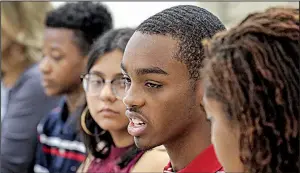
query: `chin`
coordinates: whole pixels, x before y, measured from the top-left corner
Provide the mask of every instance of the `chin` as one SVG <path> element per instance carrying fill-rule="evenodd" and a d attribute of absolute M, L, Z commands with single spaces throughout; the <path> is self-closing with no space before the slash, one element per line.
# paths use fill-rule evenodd
<path fill-rule="evenodd" d="M 51 97 L 55 96 L 59 96 L 63 94 L 54 90 L 49 89 L 45 88 L 47 89 L 44 89 L 44 93 L 48 96 Z"/>
<path fill-rule="evenodd" d="M 138 148 L 142 150 L 149 150 L 156 147 L 156 146 L 160 146 L 158 145 L 152 145 L 148 142 L 144 140 L 139 137 L 134 137 L 134 140 L 135 144 L 137 147 Z"/>
<path fill-rule="evenodd" d="M 109 131 L 119 131 L 123 130 L 119 127 L 118 128 L 118 124 L 112 123 L 108 121 L 104 121 L 106 120 L 104 119 L 99 120 L 102 122 L 100 124 L 98 119 L 98 121 L 96 121 L 99 126 L 104 130 Z"/>
<path fill-rule="evenodd" d="M 48 89 L 44 90 L 45 94 L 48 96 L 56 96 L 56 93 L 50 90 L 46 90 Z"/>

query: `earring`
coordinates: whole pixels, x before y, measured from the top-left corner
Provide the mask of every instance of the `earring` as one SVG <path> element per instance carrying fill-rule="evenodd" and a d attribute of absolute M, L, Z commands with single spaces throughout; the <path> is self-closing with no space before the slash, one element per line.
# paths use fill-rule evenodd
<path fill-rule="evenodd" d="M 106 133 L 106 132 L 107 131 L 103 130 L 98 134 L 94 134 L 89 130 L 88 129 L 85 122 L 87 114 L 89 113 L 88 108 L 89 107 L 86 107 L 83 112 L 81 116 L 81 126 L 84 132 L 88 134 L 88 135 L 95 136 L 100 136 Z M 95 128 L 97 128 L 96 126 Z"/>
<path fill-rule="evenodd" d="M 85 120 L 86 118 L 86 116 L 88 112 L 88 107 L 86 107 L 83 112 L 81 116 L 81 126 L 84 132 L 88 134 L 89 135 L 93 136 L 93 135 L 88 129 L 86 126 Z"/>

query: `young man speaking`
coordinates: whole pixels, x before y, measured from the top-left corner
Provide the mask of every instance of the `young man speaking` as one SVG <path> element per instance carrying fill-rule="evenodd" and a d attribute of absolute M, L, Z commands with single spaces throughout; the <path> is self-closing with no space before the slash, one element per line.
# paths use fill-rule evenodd
<path fill-rule="evenodd" d="M 123 100 L 127 107 L 126 114 L 130 120 L 128 131 L 134 138 L 136 144 L 139 148 L 146 149 L 150 149 L 160 145 L 164 145 L 170 157 L 170 163 L 165 167 L 164 172 L 215 172 L 223 170 L 215 155 L 214 150 L 210 142 L 210 125 L 206 120 L 206 116 L 201 106 L 202 96 L 202 90 L 199 71 L 203 63 L 203 49 L 201 43 L 202 39 L 212 37 L 216 32 L 226 29 L 218 18 L 208 11 L 199 7 L 186 5 L 184 6 L 177 6 L 164 10 L 149 18 L 139 25 L 127 45 L 122 62 L 121 68 L 124 75 L 126 87 L 126 94 Z"/>

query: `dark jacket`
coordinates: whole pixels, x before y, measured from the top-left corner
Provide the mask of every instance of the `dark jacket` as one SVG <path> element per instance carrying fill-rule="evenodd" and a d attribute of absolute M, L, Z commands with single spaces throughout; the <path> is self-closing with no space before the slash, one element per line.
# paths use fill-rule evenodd
<path fill-rule="evenodd" d="M 37 128 L 38 130 L 38 143 L 36 155 L 36 159 L 34 169 L 34 173 L 75 173 L 80 164 L 85 160 L 86 156 L 86 149 L 82 141 L 82 137 L 80 134 L 80 116 L 82 112 L 83 108 L 82 106 L 72 113 L 69 113 L 65 100 L 62 100 L 59 106 L 50 112 L 47 116 L 42 119 Z"/>

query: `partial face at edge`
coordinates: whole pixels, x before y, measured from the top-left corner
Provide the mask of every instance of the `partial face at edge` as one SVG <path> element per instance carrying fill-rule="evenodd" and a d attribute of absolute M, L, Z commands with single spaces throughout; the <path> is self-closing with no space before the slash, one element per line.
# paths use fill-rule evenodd
<path fill-rule="evenodd" d="M 3 53 L 9 46 L 12 42 L 12 38 L 11 40 L 6 32 L 5 32 L 4 28 L 1 27 L 1 49 L 2 55 Z"/>
<path fill-rule="evenodd" d="M 196 96 L 195 92 L 192 88 L 191 83 L 186 65 L 178 61 L 173 58 L 174 54 L 178 49 L 177 45 L 177 41 L 170 37 L 157 35 L 149 35 L 136 32 L 131 38 L 125 50 L 122 62 L 122 71 L 125 77 L 127 87 L 125 96 L 123 100 L 129 110 L 126 111 L 126 115 L 131 119 L 128 129 L 129 133 L 134 136 L 136 145 L 140 148 L 147 149 L 155 147 L 159 145 L 170 143 L 176 140 L 188 130 L 192 124 L 199 122 L 200 103 L 196 103 Z"/>
<path fill-rule="evenodd" d="M 224 168 L 225 172 L 244 172 L 242 164 L 240 160 L 239 141 L 239 131 L 237 126 L 232 127 L 232 124 L 228 124 L 231 122 L 226 118 L 226 114 L 224 111 L 222 103 L 218 101 L 207 96 L 207 90 L 205 90 L 205 94 L 203 98 L 204 107 L 207 115 L 207 119 L 211 122 L 211 141 L 214 146 L 218 159 Z"/>

